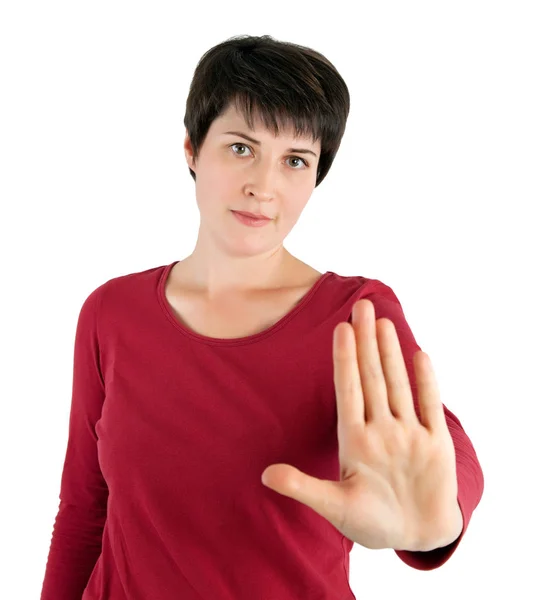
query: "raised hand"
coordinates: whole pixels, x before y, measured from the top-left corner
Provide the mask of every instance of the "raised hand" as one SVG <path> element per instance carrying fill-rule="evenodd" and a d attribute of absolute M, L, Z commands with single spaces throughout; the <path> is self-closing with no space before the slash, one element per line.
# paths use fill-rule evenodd
<path fill-rule="evenodd" d="M 352 323 L 342 322 L 334 328 L 333 343 L 334 379 L 338 420 L 337 429 L 339 447 L 340 481 L 322 480 L 305 474 L 294 466 L 283 464 L 269 465 L 262 474 L 262 483 L 275 491 L 303 503 L 325 518 L 350 540 L 371 549 L 391 548 L 399 550 L 425 551 L 450 544 L 462 533 L 463 519 L 457 499 L 458 493 L 454 445 L 447 425 L 433 369 L 428 355 L 421 351 L 416 352 L 413 358 L 421 419 L 416 414 L 407 371 L 394 324 L 386 317 L 375 321 L 374 305 L 370 300 L 362 299 L 353 304 Z"/>

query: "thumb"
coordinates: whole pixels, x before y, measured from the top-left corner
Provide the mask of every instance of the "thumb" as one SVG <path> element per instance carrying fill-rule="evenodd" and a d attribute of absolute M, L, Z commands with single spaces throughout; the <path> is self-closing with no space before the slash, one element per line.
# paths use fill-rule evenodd
<path fill-rule="evenodd" d="M 295 467 L 287 464 L 274 464 L 263 471 L 261 479 L 264 485 L 283 495 L 296 500 L 306 505 L 325 518 L 337 528 L 343 521 L 344 508 L 343 495 L 339 482 L 323 480 L 307 475 Z"/>

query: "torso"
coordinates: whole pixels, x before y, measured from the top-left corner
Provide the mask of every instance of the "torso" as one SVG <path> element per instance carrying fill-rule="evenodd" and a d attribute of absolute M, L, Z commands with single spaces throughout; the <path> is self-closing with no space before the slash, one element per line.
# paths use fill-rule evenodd
<path fill-rule="evenodd" d="M 304 263 L 296 267 L 292 278 L 294 282 L 291 286 L 254 294 L 248 297 L 230 295 L 210 302 L 182 287 L 176 277 L 171 282 L 171 277 L 166 281 L 164 294 L 176 318 L 189 329 L 198 334 L 214 338 L 229 339 L 247 337 L 264 331 L 279 321 L 298 304 L 323 274 Z"/>

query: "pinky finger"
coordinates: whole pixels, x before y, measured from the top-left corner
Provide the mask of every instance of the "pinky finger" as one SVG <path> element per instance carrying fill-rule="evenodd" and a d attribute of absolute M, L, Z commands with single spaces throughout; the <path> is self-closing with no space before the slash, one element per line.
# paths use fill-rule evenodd
<path fill-rule="evenodd" d="M 428 429 L 434 431 L 438 431 L 447 426 L 445 421 L 443 407 L 440 396 L 436 377 L 429 355 L 422 351 L 418 351 L 414 357 L 414 365 L 417 383 L 418 396 L 422 423 Z"/>

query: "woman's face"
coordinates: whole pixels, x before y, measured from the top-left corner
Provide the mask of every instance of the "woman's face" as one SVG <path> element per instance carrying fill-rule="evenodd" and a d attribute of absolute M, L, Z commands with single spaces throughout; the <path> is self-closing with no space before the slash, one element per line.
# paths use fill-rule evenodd
<path fill-rule="evenodd" d="M 269 251 L 280 245 L 296 223 L 315 187 L 320 151 L 320 140 L 313 143 L 311 139 L 296 139 L 290 133 L 280 131 L 278 138 L 265 129 L 260 120 L 256 119 L 256 130 L 249 130 L 243 117 L 232 107 L 212 123 L 196 161 L 192 157 L 192 149 L 187 134 L 184 146 L 188 165 L 196 173 L 196 196 L 201 218 L 201 237 L 208 232 L 228 248 L 239 253 L 254 254 Z M 264 227 L 250 227 L 241 223 L 233 214 L 232 210 L 260 213 L 273 219 Z M 240 132 L 257 141 L 251 141 L 243 135 L 228 132 Z"/>

